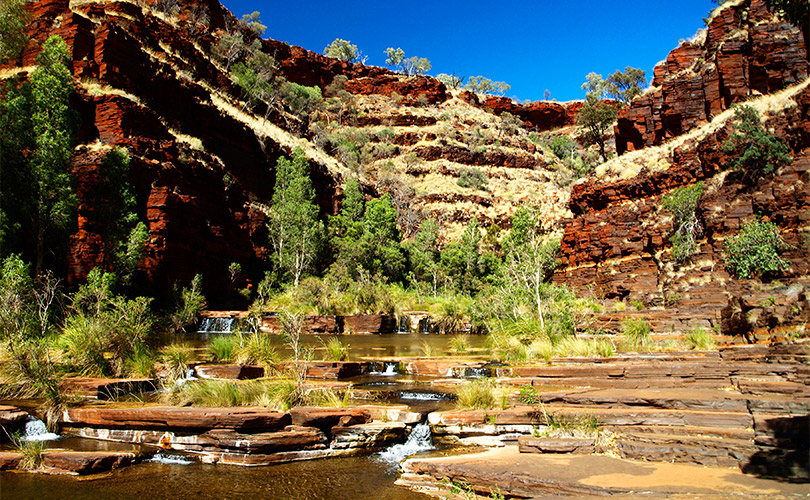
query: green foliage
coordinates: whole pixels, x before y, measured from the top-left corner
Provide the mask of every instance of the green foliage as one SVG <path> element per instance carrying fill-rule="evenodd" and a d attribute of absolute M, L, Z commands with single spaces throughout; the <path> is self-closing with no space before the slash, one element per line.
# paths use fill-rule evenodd
<path fill-rule="evenodd" d="M 577 143 L 567 135 L 557 135 L 550 141 L 549 146 L 555 156 L 562 160 L 574 157 L 577 147 Z"/>
<path fill-rule="evenodd" d="M 185 287 L 178 292 L 175 287 L 175 299 L 176 303 L 174 311 L 170 314 L 170 319 L 173 330 L 177 332 L 182 331 L 186 331 L 187 327 L 198 324 L 200 312 L 204 310 L 207 304 L 203 293 L 202 278 L 202 274 L 197 274 L 192 280 L 190 287 Z"/>
<path fill-rule="evenodd" d="M 4 64 L 9 61 L 16 62 L 19 58 L 29 39 L 25 29 L 30 17 L 24 8 L 25 4 L 25 0 L 4 0 L 0 5 L 0 64 Z"/>
<path fill-rule="evenodd" d="M 231 75 L 235 83 L 240 87 L 249 107 L 255 107 L 262 102 L 266 105 L 265 118 L 269 115 L 276 96 L 276 75 L 277 69 L 275 59 L 264 52 L 254 48 L 246 62 L 238 62 L 232 66 Z"/>
<path fill-rule="evenodd" d="M 443 73 L 436 75 L 437 79 L 441 82 L 449 89 L 458 89 L 462 88 L 462 78 L 457 76 Z"/>
<path fill-rule="evenodd" d="M 729 273 L 738 278 L 749 278 L 771 272 L 783 271 L 789 269 L 789 262 L 781 257 L 779 253 L 791 247 L 782 239 L 779 227 L 772 222 L 765 220 L 756 220 L 743 223 L 738 234 L 727 239 L 725 243 L 725 263 Z"/>
<path fill-rule="evenodd" d="M 586 92 L 586 100 L 591 101 L 607 98 L 615 99 L 621 101 L 623 105 L 627 105 L 631 101 L 642 93 L 642 87 L 647 85 L 646 73 L 642 69 L 633 68 L 628 66 L 624 71 L 617 71 L 605 79 L 599 74 L 593 72 L 588 74 L 586 78 L 586 82 L 582 87 Z"/>
<path fill-rule="evenodd" d="M 394 49 L 389 47 L 384 52 L 386 56 L 386 65 L 393 67 L 399 72 L 409 76 L 418 75 L 422 75 L 428 72 L 431 68 L 431 64 L 427 58 L 419 58 L 415 56 L 406 59 L 404 52 L 401 48 Z"/>
<path fill-rule="evenodd" d="M 292 160 L 282 157 L 277 160 L 276 179 L 268 228 L 271 245 L 274 251 L 276 268 L 280 275 L 292 277 L 294 286 L 298 286 L 301 278 L 305 273 L 310 271 L 323 243 L 324 233 L 323 223 L 318 219 L 319 209 L 314 203 L 315 195 L 309 175 L 309 164 L 302 149 L 297 148 L 293 151 Z"/>
<path fill-rule="evenodd" d="M 690 348 L 694 350 L 709 350 L 714 348 L 716 344 L 716 340 L 714 336 L 704 328 L 696 326 L 691 329 L 684 337 L 685 341 Z"/>
<path fill-rule="evenodd" d="M 127 362 L 131 364 L 136 358 L 144 355 L 152 336 L 155 320 L 150 310 L 151 298 L 141 297 L 132 300 L 114 294 L 113 287 L 117 279 L 113 273 L 105 273 L 97 268 L 88 274 L 87 283 L 81 286 L 75 295 L 71 314 L 66 320 L 63 332 L 60 336 L 59 341 L 69 363 L 75 368 L 87 374 L 107 376 L 113 375 L 120 376 L 127 372 Z"/>
<path fill-rule="evenodd" d="M 238 349 L 240 339 L 238 336 L 230 335 L 220 335 L 210 339 L 206 347 L 206 349 L 211 356 L 212 361 L 229 362 L 233 360 Z"/>
<path fill-rule="evenodd" d="M 261 22 L 260 17 L 260 12 L 256 11 L 249 14 L 244 14 L 241 19 L 240 22 L 243 26 L 259 35 L 259 36 L 263 35 L 267 27 Z"/>
<path fill-rule="evenodd" d="M 734 105 L 734 132 L 729 135 L 729 139 L 722 144 L 723 151 L 735 155 L 731 164 L 733 169 L 741 172 L 744 179 L 752 183 L 765 175 L 773 174 L 778 169 L 792 162 L 789 147 L 775 137 L 762 125 L 758 111 L 749 105 Z"/>
<path fill-rule="evenodd" d="M 676 232 L 669 238 L 672 245 L 672 258 L 675 262 L 682 263 L 687 261 L 698 252 L 697 238 L 701 237 L 703 233 L 703 228 L 697 216 L 697 208 L 704 191 L 703 180 L 693 185 L 678 187 L 663 198 L 663 208 L 673 215 L 673 226 Z"/>
<path fill-rule="evenodd" d="M 352 44 L 350 41 L 337 38 L 329 45 L 324 50 L 324 55 L 351 63 L 360 62 L 362 58 L 362 54 L 358 49 L 356 45 Z"/>
<path fill-rule="evenodd" d="M 627 104 L 642 93 L 642 90 L 647 84 L 646 74 L 644 70 L 627 66 L 624 72 L 618 70 L 607 78 L 608 83 L 607 94 L 612 98 Z"/>
<path fill-rule="evenodd" d="M 33 471 L 41 468 L 44 457 L 44 452 L 46 444 L 44 441 L 24 441 L 22 437 L 19 433 L 15 433 L 11 438 L 12 446 L 22 455 L 17 466 L 19 470 Z"/>
<path fill-rule="evenodd" d="M 178 379 L 184 378 L 188 372 L 189 364 L 192 362 L 194 353 L 193 349 L 190 345 L 183 343 L 173 343 L 163 347 L 160 351 L 160 358 L 167 370 L 172 374 L 171 378 Z"/>
<path fill-rule="evenodd" d="M 55 423 L 60 409 L 65 401 L 59 390 L 60 375 L 56 369 L 50 355 L 50 341 L 61 293 L 58 288 L 58 281 L 51 274 L 43 274 L 36 282 L 31 279 L 29 266 L 17 255 L 10 255 L 3 260 L 0 272 L 0 342 L 7 356 L 7 360 L 1 367 L 8 380 L 17 382 L 21 391 L 27 397 L 40 397 L 45 399 L 45 406 L 49 427 Z"/>
<path fill-rule="evenodd" d="M 325 342 L 322 341 L 325 349 L 326 359 L 333 361 L 344 361 L 348 359 L 349 345 L 342 342 L 339 337 L 332 336 Z"/>
<path fill-rule="evenodd" d="M 650 325 L 646 320 L 639 318 L 625 318 L 622 322 L 622 332 L 628 345 L 632 348 L 638 350 L 645 350 L 649 348 L 651 340 L 650 337 L 651 329 Z"/>
<path fill-rule="evenodd" d="M 262 366 L 269 367 L 275 364 L 279 361 L 279 356 L 275 348 L 272 344 L 270 336 L 260 332 L 251 334 L 244 338 L 240 346 L 236 347 L 234 351 L 234 359 L 238 364 L 247 365 L 257 364 Z"/>
<path fill-rule="evenodd" d="M 536 391 L 533 386 L 530 385 L 522 387 L 519 394 L 519 399 L 521 403 L 529 405 L 533 405 L 539 403 L 540 399 Z"/>
<path fill-rule="evenodd" d="M 450 340 L 448 344 L 449 349 L 454 351 L 459 354 L 462 354 L 468 352 L 470 348 L 468 335 L 460 335 Z"/>
<path fill-rule="evenodd" d="M 478 167 L 460 167 L 457 183 L 460 187 L 481 190 L 485 190 L 488 183 L 489 182 L 487 177 Z"/>
<path fill-rule="evenodd" d="M 72 155 L 75 124 L 75 114 L 69 107 L 69 100 L 73 90 L 72 74 L 67 66 L 70 59 L 69 49 L 61 38 L 55 35 L 48 38 L 37 58 L 38 66 L 31 74 L 31 116 L 35 145 L 30 161 L 30 167 L 35 186 L 35 196 L 34 209 L 31 215 L 36 238 L 36 249 L 35 272 L 41 270 L 50 241 L 65 239 L 75 221 L 73 216 L 78 203 L 72 184 L 70 173 L 70 160 Z"/>
<path fill-rule="evenodd" d="M 504 82 L 496 81 L 491 80 L 482 76 L 474 76 L 468 78 L 468 80 L 464 87 L 465 89 L 475 93 L 481 94 L 504 95 L 511 87 L 510 85 Z"/>
<path fill-rule="evenodd" d="M 495 386 L 493 381 L 488 379 L 481 379 L 466 383 L 459 388 L 457 392 L 457 406 L 462 409 L 490 409 L 496 407 L 496 399 Z"/>
<path fill-rule="evenodd" d="M 617 112 L 616 108 L 594 98 L 588 97 L 577 115 L 577 124 L 584 128 L 584 134 L 583 139 L 586 144 L 594 144 L 598 146 L 600 154 L 605 162 L 607 160 L 606 143 L 609 132 L 611 132 L 613 123 L 616 120 Z"/>
<path fill-rule="evenodd" d="M 148 230 L 145 224 L 139 221 L 136 212 L 136 201 L 134 189 L 129 179 L 129 168 L 130 158 L 125 149 L 115 147 L 107 154 L 98 169 L 98 181 L 97 188 L 99 199 L 92 216 L 100 228 L 103 239 L 107 267 L 117 270 L 122 284 L 128 284 L 137 267 L 145 256 L 145 244 L 148 238 Z"/>
<path fill-rule="evenodd" d="M 303 117 L 307 116 L 321 105 L 323 99 L 320 88 L 316 86 L 310 87 L 301 85 L 291 82 L 283 82 L 279 89 L 281 98 L 286 104 L 292 113 L 298 116 Z"/>
<path fill-rule="evenodd" d="M 236 32 L 231 33 L 225 33 L 216 44 L 212 48 L 213 57 L 225 66 L 226 71 L 230 71 L 231 66 L 245 54 L 248 50 L 242 33 Z"/>

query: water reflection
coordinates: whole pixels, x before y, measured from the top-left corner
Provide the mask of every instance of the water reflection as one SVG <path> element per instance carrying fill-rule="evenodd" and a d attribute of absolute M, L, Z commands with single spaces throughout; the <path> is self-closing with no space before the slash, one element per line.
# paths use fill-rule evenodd
<path fill-rule="evenodd" d="M 165 499 L 235 499 L 239 498 L 289 500 L 356 500 L 360 498 L 396 500 L 426 500 L 430 498 L 393 485 L 397 475 L 387 465 L 363 456 L 309 461 L 254 468 L 205 464 L 175 465 L 159 463 L 143 463 L 93 479 L 3 472 L 0 476 L 2 498 L 13 498 L 17 500 L 56 498 L 63 500 L 93 500 L 103 498 L 126 500 Z"/>

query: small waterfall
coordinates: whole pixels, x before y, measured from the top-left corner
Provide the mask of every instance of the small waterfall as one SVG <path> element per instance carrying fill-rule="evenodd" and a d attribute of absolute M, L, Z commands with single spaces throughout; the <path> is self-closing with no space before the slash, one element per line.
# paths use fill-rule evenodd
<path fill-rule="evenodd" d="M 431 429 L 427 422 L 423 422 L 413 427 L 409 436 L 405 443 L 393 445 L 386 450 L 378 454 L 377 458 L 383 462 L 395 465 L 405 458 L 416 453 L 433 449 Z"/>
<path fill-rule="evenodd" d="M 198 333 L 232 333 L 232 328 L 236 321 L 236 318 L 203 318 L 198 329 Z"/>
<path fill-rule="evenodd" d="M 23 441 L 47 441 L 56 440 L 61 437 L 57 434 L 48 432 L 45 423 L 41 420 L 31 417 L 25 422 L 24 429 L 24 435 L 22 438 Z"/>
<path fill-rule="evenodd" d="M 430 334 L 431 319 L 430 316 L 426 316 L 419 321 L 419 329 L 420 333 L 425 334 Z"/>
<path fill-rule="evenodd" d="M 177 387 L 179 387 L 190 381 L 195 381 L 200 379 L 196 375 L 195 368 L 189 368 L 184 378 L 178 379 L 176 382 Z"/>
<path fill-rule="evenodd" d="M 436 401 L 453 400 L 454 396 L 450 394 L 438 392 L 418 391 L 401 391 L 399 394 L 399 398 L 403 400 L 426 401 Z"/>
<path fill-rule="evenodd" d="M 382 371 L 379 371 L 380 367 L 380 363 L 374 363 L 375 366 L 374 371 L 369 372 L 370 375 L 387 376 L 395 376 L 398 374 L 397 367 L 399 363 L 395 361 L 384 361 L 382 367 Z"/>
<path fill-rule="evenodd" d="M 193 461 L 181 455 L 165 455 L 157 451 L 151 458 L 146 461 L 151 462 L 164 464 L 171 465 L 189 465 L 193 463 Z"/>
<path fill-rule="evenodd" d="M 410 320 L 409 316 L 404 315 L 400 315 L 398 319 L 398 323 L 397 334 L 410 334 Z"/>
<path fill-rule="evenodd" d="M 488 367 L 465 367 L 463 377 L 466 378 L 487 378 L 492 377 L 492 370 Z"/>

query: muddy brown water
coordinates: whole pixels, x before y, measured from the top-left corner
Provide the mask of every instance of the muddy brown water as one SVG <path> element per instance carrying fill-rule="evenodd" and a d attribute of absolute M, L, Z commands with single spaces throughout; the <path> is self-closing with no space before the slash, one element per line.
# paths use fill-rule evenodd
<path fill-rule="evenodd" d="M 0 472 L 0 499 L 40 500 L 53 498 L 63 500 L 83 500 L 114 499 L 118 500 L 209 499 L 338 500 L 378 499 L 397 500 L 425 500 L 430 497 L 393 485 L 397 475 L 396 468 L 376 461 L 371 455 L 297 462 L 259 467 L 245 467 L 194 463 L 185 465 L 145 462 L 105 474 L 85 478 L 9 472 Z"/>

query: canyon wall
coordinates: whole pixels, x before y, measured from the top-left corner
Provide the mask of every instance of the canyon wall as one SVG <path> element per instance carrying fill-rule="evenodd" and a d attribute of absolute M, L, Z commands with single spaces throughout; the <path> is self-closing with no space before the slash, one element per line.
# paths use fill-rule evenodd
<path fill-rule="evenodd" d="M 684 41 L 655 67 L 651 90 L 633 101 L 630 106 L 620 112 L 615 130 L 616 144 L 618 154 L 662 143 L 710 120 L 734 104 L 756 96 L 771 93 L 804 80 L 810 74 L 802 31 L 790 23 L 780 20 L 777 14 L 769 12 L 765 0 L 746 0 L 724 8 L 709 19 L 707 27 L 690 40 Z"/>

